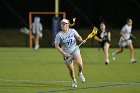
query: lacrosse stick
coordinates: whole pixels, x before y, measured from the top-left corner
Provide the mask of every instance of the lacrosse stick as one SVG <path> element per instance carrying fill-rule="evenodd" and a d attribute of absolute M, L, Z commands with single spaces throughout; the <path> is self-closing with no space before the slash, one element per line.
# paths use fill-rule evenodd
<path fill-rule="evenodd" d="M 30 34 L 30 30 L 28 28 L 24 27 L 22 27 L 21 29 L 20 27 L 20 32 L 24 33 L 22 34 L 30 35 L 29 32 Z M 42 33 L 40 33 L 39 36 L 41 39 L 43 37 Z M 32 38 L 36 38 L 33 36 L 32 34 Z"/>

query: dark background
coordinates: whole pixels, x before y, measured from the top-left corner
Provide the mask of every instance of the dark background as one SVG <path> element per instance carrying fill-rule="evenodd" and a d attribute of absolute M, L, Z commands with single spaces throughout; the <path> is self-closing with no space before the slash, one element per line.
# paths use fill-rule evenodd
<path fill-rule="evenodd" d="M 118 47 L 118 42 L 120 37 L 119 33 L 122 27 L 125 23 L 127 18 L 132 18 L 133 22 L 133 33 L 136 37 L 136 38 L 133 43 L 134 43 L 134 47 L 140 47 L 140 25 L 140 1 L 138 0 L 58 0 L 60 1 L 59 6 L 59 11 L 64 12 L 66 12 L 67 18 L 71 21 L 73 17 L 77 17 L 76 24 L 74 27 L 83 38 L 87 38 L 85 37 L 91 32 L 92 28 L 91 26 L 95 26 L 98 27 L 100 22 L 104 20 L 107 24 L 107 27 L 109 27 L 111 32 L 111 39 L 112 39 L 111 43 L 111 47 Z M 55 0 L 0 0 L 0 47 L 29 47 L 29 36 L 24 34 L 20 32 L 20 28 L 25 27 L 29 27 L 29 12 L 54 12 L 55 10 Z M 54 16 L 42 15 L 38 15 L 41 16 L 41 21 L 43 25 L 43 38 L 40 39 L 40 46 L 43 47 L 52 47 L 52 36 L 53 34 L 51 28 L 52 30 L 52 17 Z M 94 42 L 96 41 L 92 39 L 88 40 L 86 44 L 85 44 L 81 46 L 90 47 L 98 47 L 98 42 Z"/>
<path fill-rule="evenodd" d="M 85 28 L 90 26 L 94 24 L 94 25 L 98 25 L 102 20 L 106 21 L 109 26 L 113 28 L 120 28 L 125 22 L 127 17 L 128 18 L 132 18 L 134 22 L 134 28 L 139 28 L 140 20 L 140 3 L 137 1 L 139 0 L 60 0 L 59 12 L 60 11 L 65 11 L 68 19 L 73 19 L 71 18 L 76 17 L 77 19 L 77 28 Z M 27 25 L 28 25 L 28 13 L 31 11 L 43 11 L 41 12 L 48 11 L 54 11 L 55 9 L 55 0 L 0 0 L 0 12 L 1 10 L 0 17 L 0 28 L 14 28 L 21 27 Z M 47 24 L 48 29 L 50 25 L 51 24 Z M 50 19 L 52 18 L 47 18 Z"/>

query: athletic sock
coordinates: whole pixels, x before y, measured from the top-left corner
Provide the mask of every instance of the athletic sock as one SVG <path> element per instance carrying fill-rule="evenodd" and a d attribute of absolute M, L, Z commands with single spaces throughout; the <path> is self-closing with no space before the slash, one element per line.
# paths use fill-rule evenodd
<path fill-rule="evenodd" d="M 79 75 L 83 75 L 81 71 L 79 74 Z"/>

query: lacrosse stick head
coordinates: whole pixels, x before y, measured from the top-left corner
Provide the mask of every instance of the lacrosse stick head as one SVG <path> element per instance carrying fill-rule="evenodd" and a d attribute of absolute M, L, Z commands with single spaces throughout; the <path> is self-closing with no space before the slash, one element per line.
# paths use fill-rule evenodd
<path fill-rule="evenodd" d="M 23 34 L 29 35 L 29 31 L 30 32 L 28 28 L 24 27 L 22 27 L 21 29 L 20 27 L 20 32 L 25 33 Z"/>
<path fill-rule="evenodd" d="M 93 29 L 91 33 L 89 34 L 87 38 L 90 39 L 97 34 L 98 29 L 95 27 L 93 27 Z"/>

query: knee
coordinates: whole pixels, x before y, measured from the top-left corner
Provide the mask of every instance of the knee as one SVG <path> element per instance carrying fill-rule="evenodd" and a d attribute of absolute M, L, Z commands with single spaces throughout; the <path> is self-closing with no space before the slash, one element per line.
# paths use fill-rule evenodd
<path fill-rule="evenodd" d="M 82 68 L 83 65 L 82 60 L 81 58 L 76 60 L 75 61 L 79 68 Z"/>

